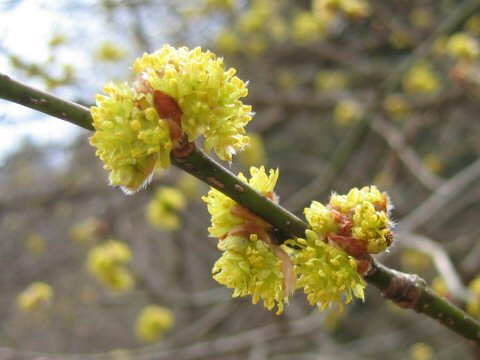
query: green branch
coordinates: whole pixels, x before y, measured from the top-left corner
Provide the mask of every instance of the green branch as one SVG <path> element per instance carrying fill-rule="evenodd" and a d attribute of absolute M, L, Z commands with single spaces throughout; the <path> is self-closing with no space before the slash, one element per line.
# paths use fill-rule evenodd
<path fill-rule="evenodd" d="M 4 74 L 0 73 L 0 98 L 25 106 L 43 113 L 47 114 L 76 125 L 88 130 L 94 130 L 89 109 L 83 106 L 60 98 L 51 94 L 29 86 L 15 80 Z"/>
<path fill-rule="evenodd" d="M 480 323 L 428 287 L 424 280 L 415 275 L 406 274 L 388 268 L 372 260 L 371 268 L 364 277 L 372 285 L 378 288 L 385 298 L 390 299 L 400 307 L 409 308 L 429 316 L 463 337 L 480 345 Z M 232 173 L 210 158 L 200 150 L 195 149 L 191 154 L 183 158 L 172 155 L 172 163 L 177 167 L 193 175 L 203 182 L 215 188 L 255 213 L 276 228 L 284 240 L 293 237 L 303 237 L 308 225 L 287 210 L 262 195 L 240 180 Z M 93 130 L 90 110 L 87 108 L 25 85 L 0 73 L 0 97 L 67 121 L 86 129 Z"/>

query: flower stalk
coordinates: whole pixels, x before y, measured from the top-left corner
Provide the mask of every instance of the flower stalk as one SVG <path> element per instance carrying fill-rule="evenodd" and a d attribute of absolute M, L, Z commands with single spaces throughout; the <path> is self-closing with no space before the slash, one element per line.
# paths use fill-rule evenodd
<path fill-rule="evenodd" d="M 366 281 L 379 289 L 383 296 L 401 307 L 412 309 L 434 319 L 466 339 L 480 346 L 480 323 L 471 317 L 427 286 L 424 280 L 415 275 L 406 274 L 388 268 L 371 259 L 370 268 L 364 275 Z M 184 157 L 179 157 L 172 153 L 171 158 L 172 164 L 218 190 L 254 213 L 273 226 L 278 233 L 277 239 L 284 240 L 294 237 L 304 237 L 308 227 L 306 223 L 273 201 L 262 195 L 212 159 L 199 149 L 195 148 L 190 154 Z M 16 103 L 69 122 L 88 130 L 93 130 L 91 114 L 89 109 L 76 103 L 70 102 L 21 83 L 4 74 L 0 74 L 0 98 Z"/>

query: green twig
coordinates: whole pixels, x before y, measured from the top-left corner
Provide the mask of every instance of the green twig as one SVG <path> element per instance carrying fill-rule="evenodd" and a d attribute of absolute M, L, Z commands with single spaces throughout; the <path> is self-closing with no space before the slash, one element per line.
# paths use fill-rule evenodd
<path fill-rule="evenodd" d="M 218 190 L 261 217 L 276 228 L 285 240 L 292 237 L 304 236 L 307 224 L 291 213 L 284 208 L 262 195 L 239 179 L 239 178 L 209 157 L 199 149 L 195 149 L 187 158 L 180 158 L 172 156 L 172 163 L 177 167 L 185 171 Z"/>
<path fill-rule="evenodd" d="M 389 299 L 404 308 L 409 308 L 429 316 L 463 337 L 480 346 L 480 324 L 460 309 L 426 286 L 425 281 L 415 275 L 406 274 L 388 268 L 372 260 L 371 268 L 364 277 L 369 283 L 378 288 L 385 298 Z M 284 240 L 293 237 L 303 237 L 308 225 L 284 208 L 265 197 L 240 180 L 232 173 L 210 158 L 200 150 L 196 149 L 188 156 L 183 158 L 172 155 L 172 163 L 179 168 L 189 173 L 228 196 L 244 207 L 248 208 L 276 228 Z M 91 117 L 89 109 L 20 83 L 5 75 L 0 74 L 0 97 L 65 120 L 89 130 L 93 130 Z"/>
<path fill-rule="evenodd" d="M 382 293 L 384 297 L 392 301 L 397 305 L 404 308 L 410 308 L 417 312 L 422 313 L 439 322 L 443 325 L 467 339 L 472 341 L 480 346 L 480 330 L 479 323 L 459 308 L 437 293 L 427 286 L 425 281 L 417 275 L 402 273 L 386 267 L 374 261 L 370 269 L 365 278 L 368 282 L 375 285 Z"/>
<path fill-rule="evenodd" d="M 0 98 L 11 101 L 49 115 L 59 118 L 88 130 L 94 130 L 89 109 L 83 106 L 60 98 L 51 94 L 29 86 L 15 80 L 4 74 L 0 73 Z"/>

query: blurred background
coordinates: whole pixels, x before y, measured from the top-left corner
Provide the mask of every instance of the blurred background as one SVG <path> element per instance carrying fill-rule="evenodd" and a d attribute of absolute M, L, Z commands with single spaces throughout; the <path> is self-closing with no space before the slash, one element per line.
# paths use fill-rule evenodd
<path fill-rule="evenodd" d="M 74 1 L 0 0 L 0 69 L 15 78 L 91 107 L 95 95 L 109 80 L 128 81 L 132 59 L 167 44 L 208 49 L 223 57 L 227 67 L 235 67 L 239 78 L 250 81 L 248 99 L 256 114 L 248 127 L 253 146 L 236 158 L 230 168 L 236 173 L 261 164 L 281 170 L 277 190 L 282 205 L 300 216 L 311 200 L 326 202 L 333 190 L 343 194 L 353 187 L 374 184 L 390 195 L 397 227 L 395 246 L 379 259 L 386 265 L 407 272 L 418 273 L 438 291 L 475 316 L 480 316 L 480 132 L 480 5 L 478 1 L 432 0 L 301 0 L 208 0 L 174 1 L 134 0 L 78 0 Z M 175 169 L 158 175 L 147 189 L 131 197 L 107 185 L 107 176 L 88 141 L 89 133 L 67 123 L 0 100 L 0 359 L 278 359 L 478 359 L 479 353 L 464 340 L 423 316 L 397 308 L 382 299 L 377 289 L 368 287 L 365 302 L 348 305 L 344 313 L 312 309 L 299 291 L 281 317 L 246 299 L 231 299 L 231 292 L 212 281 L 211 268 L 220 254 L 214 239 L 208 237 L 209 216 L 200 198 L 209 188 Z"/>

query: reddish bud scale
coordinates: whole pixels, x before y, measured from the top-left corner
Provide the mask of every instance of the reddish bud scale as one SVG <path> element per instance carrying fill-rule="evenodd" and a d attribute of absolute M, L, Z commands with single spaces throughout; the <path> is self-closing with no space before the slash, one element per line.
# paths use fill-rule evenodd
<path fill-rule="evenodd" d="M 164 92 L 155 90 L 153 93 L 154 95 L 154 101 L 155 107 L 160 117 L 167 122 L 170 130 L 170 134 L 174 147 L 181 141 L 183 133 L 181 122 L 181 118 L 183 114 L 181 109 L 173 98 Z"/>

